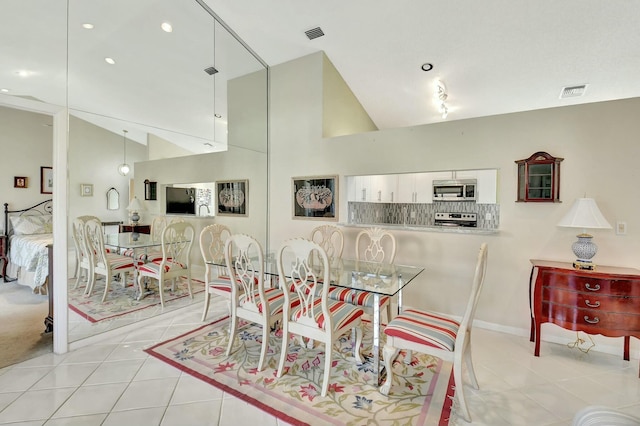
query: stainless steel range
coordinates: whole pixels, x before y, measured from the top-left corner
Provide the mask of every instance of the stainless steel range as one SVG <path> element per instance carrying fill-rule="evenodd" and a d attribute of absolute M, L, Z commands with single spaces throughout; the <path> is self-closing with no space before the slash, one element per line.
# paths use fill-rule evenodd
<path fill-rule="evenodd" d="M 435 220 L 434 224 L 437 226 L 466 227 L 477 227 L 477 213 L 464 213 L 442 212 L 436 212 L 435 215 Z"/>

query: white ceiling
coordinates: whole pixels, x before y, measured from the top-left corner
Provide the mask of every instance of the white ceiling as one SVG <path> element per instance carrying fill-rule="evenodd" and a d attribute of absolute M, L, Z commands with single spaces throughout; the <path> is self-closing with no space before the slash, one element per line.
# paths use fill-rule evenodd
<path fill-rule="evenodd" d="M 640 96 L 640 2 L 628 0 L 440 1 L 323 0 L 204 0 L 270 67 L 318 51 L 324 51 L 380 129 L 418 125 L 443 121 L 434 99 L 434 82 L 440 78 L 448 87 L 448 121 L 474 117 Z M 202 152 L 203 142 L 224 139 L 217 134 L 226 128 L 226 110 L 213 136 L 213 85 L 202 69 L 213 64 L 222 71 L 216 77 L 222 82 L 259 68 L 261 64 L 216 28 L 217 54 L 214 58 L 212 23 L 194 0 L 179 2 L 170 0 L 70 0 L 69 31 L 71 55 L 66 56 L 66 0 L 5 0 L 0 18 L 0 88 L 10 88 L 9 94 L 0 94 L 0 103 L 15 95 L 63 106 L 65 101 L 65 65 L 69 60 L 69 102 L 82 116 L 121 134 L 125 121 L 131 138 L 144 141 L 145 131 L 201 147 L 191 151 Z M 588 84 L 584 97 L 559 99 L 562 87 Z M 226 90 L 216 82 L 216 112 L 225 107 Z M 171 20 L 175 28 L 170 37 L 157 31 L 157 21 Z M 304 31 L 320 26 L 326 35 L 309 41 Z M 115 67 L 105 66 L 103 56 L 114 56 L 118 61 Z M 91 32 L 80 29 L 79 24 L 88 21 L 97 25 Z M 420 66 L 432 62 L 433 70 L 425 73 Z M 17 76 L 19 69 L 32 71 L 29 77 Z M 153 34 L 142 25 L 153 22 Z"/>
<path fill-rule="evenodd" d="M 534 1 L 512 0 L 455 1 L 309 0 L 204 0 L 226 23 L 271 66 L 321 50 L 325 52 L 376 124 L 381 129 L 417 125 L 442 121 L 434 100 L 434 80 L 441 79 L 448 88 L 448 120 L 452 120 L 640 96 L 640 2 L 628 0 L 538 0 Z M 579 98 L 559 99 L 562 87 L 588 83 L 585 95 Z M 319 25 L 326 36 L 309 41 L 303 32 Z M 428 62 L 435 66 L 431 72 L 421 71 L 421 65 Z"/>

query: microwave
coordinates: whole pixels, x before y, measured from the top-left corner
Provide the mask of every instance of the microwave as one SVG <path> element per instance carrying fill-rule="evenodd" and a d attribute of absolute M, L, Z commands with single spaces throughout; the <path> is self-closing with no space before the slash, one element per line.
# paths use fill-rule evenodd
<path fill-rule="evenodd" d="M 457 179 L 455 180 L 433 180 L 433 201 L 475 201 L 477 198 L 477 179 Z"/>

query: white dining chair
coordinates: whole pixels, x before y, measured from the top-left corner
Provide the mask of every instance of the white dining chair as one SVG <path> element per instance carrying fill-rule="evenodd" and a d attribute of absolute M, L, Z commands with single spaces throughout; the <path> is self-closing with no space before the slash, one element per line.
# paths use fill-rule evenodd
<path fill-rule="evenodd" d="M 131 257 L 109 252 L 105 248 L 102 224 L 97 218 L 87 220 L 84 227 L 88 250 L 92 265 L 86 293 L 89 297 L 93 291 L 96 279 L 95 275 L 103 275 L 105 278 L 105 286 L 102 299 L 103 304 L 105 302 L 109 291 L 112 280 L 114 275 L 119 274 L 122 286 L 126 287 L 128 273 L 134 273 L 139 262 Z"/>
<path fill-rule="evenodd" d="M 241 318 L 252 323 L 262 325 L 262 339 L 260 355 L 257 368 L 258 372 L 263 370 L 269 343 L 269 333 L 274 324 L 282 319 L 285 300 L 284 292 L 278 288 L 265 288 L 264 255 L 260 243 L 252 237 L 244 234 L 234 234 L 227 239 L 224 252 L 228 275 L 232 281 L 239 284 L 231 287 L 231 314 L 229 340 L 227 350 L 227 356 L 231 353 L 238 328 L 238 319 Z"/>
<path fill-rule="evenodd" d="M 190 254 L 194 238 L 194 227 L 190 224 L 186 222 L 175 222 L 167 225 L 163 231 L 161 238 L 162 255 L 161 259 L 148 262 L 140 266 L 138 270 L 138 281 L 139 291 L 143 293 L 143 279 L 148 278 L 158 280 L 158 290 L 162 307 L 164 307 L 164 282 L 169 279 L 172 280 L 172 291 L 175 291 L 175 281 L 179 278 L 186 277 L 187 281 L 187 285 L 190 297 L 193 298 L 191 283 L 191 263 Z"/>
<path fill-rule="evenodd" d="M 231 231 L 227 226 L 219 224 L 213 224 L 205 227 L 201 232 L 199 238 L 200 248 L 205 267 L 205 273 L 204 280 L 205 284 L 204 307 L 201 321 L 205 321 L 209 308 L 211 295 L 218 295 L 224 297 L 229 303 L 228 309 L 230 313 L 231 289 L 231 281 L 227 273 L 227 269 L 225 265 L 225 244 L 227 240 L 231 235 Z"/>
<path fill-rule="evenodd" d="M 92 261 L 87 245 L 85 233 L 85 225 L 87 220 L 93 216 L 77 216 L 72 222 L 72 237 L 74 244 L 76 263 L 75 277 L 76 281 L 73 289 L 78 288 L 83 276 L 83 270 L 85 278 L 88 284 L 91 275 Z"/>
<path fill-rule="evenodd" d="M 357 362 L 361 363 L 360 348 L 362 341 L 361 319 L 364 312 L 361 308 L 341 301 L 332 300 L 328 298 L 329 285 L 322 285 L 330 280 L 330 264 L 327 254 L 321 246 L 307 239 L 297 238 L 285 242 L 277 253 L 277 264 L 280 284 L 285 296 L 283 318 L 282 349 L 276 377 L 281 377 L 284 371 L 284 365 L 287 358 L 290 334 L 308 338 L 325 344 L 325 361 L 321 395 L 326 396 L 328 390 L 332 363 L 333 345 L 339 337 L 355 328 L 356 341 L 354 348 L 354 356 Z M 320 263 L 311 265 L 311 258 L 319 259 Z M 292 304 L 297 297 L 297 304 Z"/>
<path fill-rule="evenodd" d="M 397 246 L 396 239 L 392 233 L 380 228 L 375 227 L 362 230 L 357 234 L 355 246 L 355 254 L 357 260 L 371 263 L 380 264 L 385 263 L 390 264 L 394 262 L 396 254 Z M 330 298 L 350 303 L 371 310 L 374 306 L 374 297 L 373 293 L 354 289 L 335 287 L 332 286 L 330 290 Z M 379 309 L 381 310 L 386 307 L 386 311 L 387 323 L 392 317 L 390 300 L 390 296 L 381 296 L 379 299 Z"/>
<path fill-rule="evenodd" d="M 453 363 L 453 372 L 456 397 L 465 420 L 471 423 L 471 416 L 465 400 L 462 373 L 463 361 L 466 366 L 468 375 L 472 385 L 475 389 L 479 388 L 471 357 L 471 330 L 475 312 L 484 281 L 487 263 L 487 244 L 483 242 L 479 251 L 469 297 L 464 315 L 460 321 L 448 316 L 433 312 L 416 309 L 406 309 L 390 322 L 385 328 L 386 342 L 383 351 L 384 362 L 387 375 L 386 381 L 380 388 L 381 393 L 388 395 L 393 383 L 393 362 L 400 348 L 408 351 L 404 363 L 411 363 L 411 351 L 416 351 L 438 357 L 444 361 Z"/>

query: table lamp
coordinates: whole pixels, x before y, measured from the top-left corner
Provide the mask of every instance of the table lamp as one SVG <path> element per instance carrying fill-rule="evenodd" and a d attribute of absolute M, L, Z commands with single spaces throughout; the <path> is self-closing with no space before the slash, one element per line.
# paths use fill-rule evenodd
<path fill-rule="evenodd" d="M 127 208 L 128 211 L 131 212 L 131 219 L 133 226 L 137 225 L 139 220 L 140 220 L 139 212 L 142 211 L 146 210 L 146 209 L 142 202 L 136 197 L 134 197 L 129 204 Z"/>
<path fill-rule="evenodd" d="M 578 241 L 573 243 L 572 249 L 577 258 L 573 265 L 576 269 L 586 269 L 593 270 L 595 267 L 591 260 L 597 251 L 597 245 L 591 241 L 593 236 L 586 233 L 586 229 L 611 229 L 611 226 L 601 213 L 594 199 L 590 198 L 577 198 L 569 211 L 561 220 L 557 225 L 562 227 L 581 228 L 583 229 L 582 233 L 577 235 Z"/>

